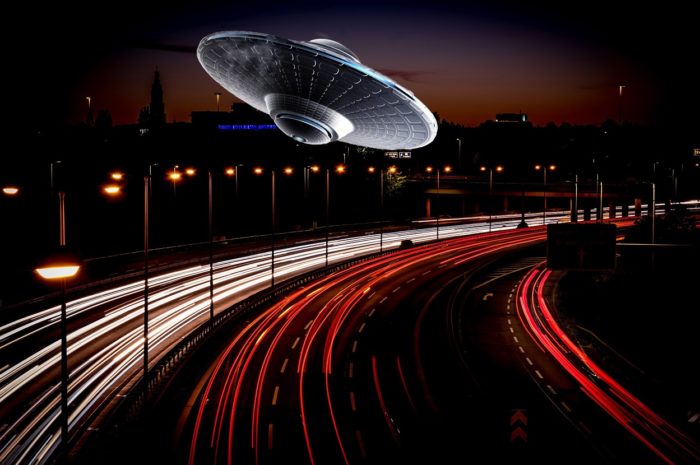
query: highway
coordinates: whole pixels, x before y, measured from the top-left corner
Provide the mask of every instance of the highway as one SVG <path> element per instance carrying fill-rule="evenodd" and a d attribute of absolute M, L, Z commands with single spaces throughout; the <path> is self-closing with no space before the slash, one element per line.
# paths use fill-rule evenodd
<path fill-rule="evenodd" d="M 450 410 L 459 393 L 444 394 L 462 382 L 445 383 L 443 367 L 450 366 L 451 346 L 437 351 L 435 341 L 446 341 L 444 323 L 439 334 L 427 333 L 429 315 L 450 282 L 494 259 L 497 254 L 542 242 L 546 236 L 543 227 L 448 240 L 371 260 L 328 276 L 292 293 L 277 304 L 260 313 L 233 336 L 191 397 L 198 399 L 196 407 L 182 411 L 179 443 L 188 444 L 187 463 L 276 463 L 285 459 L 310 464 L 370 462 L 378 463 L 413 450 L 411 438 L 420 437 L 422 420 Z"/>
<path fill-rule="evenodd" d="M 27 309 L 26 313 L 0 316 L 0 451 L 0 463 L 47 463 L 59 444 L 59 305 Z M 98 414 L 137 383 L 141 375 L 143 340 L 143 280 L 137 280 L 69 300 L 67 304 L 70 383 L 69 388 L 69 431 L 73 434 L 91 425 Z M 149 359 L 152 364 L 194 328 L 206 322 L 209 315 L 209 265 L 202 265 L 149 277 Z M 270 252 L 265 252 L 214 263 L 214 301 L 216 313 L 270 285 Z M 288 247 L 275 252 L 275 278 L 277 282 L 325 266 L 325 243 L 319 242 Z M 373 235 L 333 239 L 328 245 L 328 260 L 331 265 L 379 251 L 379 235 Z M 398 248 L 404 239 L 415 243 L 433 241 L 437 235 L 434 227 L 383 234 L 384 250 Z M 440 239 L 483 233 L 489 227 L 482 222 L 463 225 L 440 226 Z M 493 223 L 493 230 L 508 230 L 516 227 L 520 219 L 510 219 Z M 565 221 L 565 215 L 550 214 L 548 222 Z M 533 214 L 526 219 L 534 224 L 539 220 L 539 215 Z"/>
<path fill-rule="evenodd" d="M 68 302 L 68 316 L 70 433 L 75 435 L 96 424 L 96 417 L 132 388 L 140 379 L 143 347 L 143 281 L 137 280 L 72 299 Z M 0 463 L 47 463 L 59 445 L 59 350 L 58 305 L 45 308 L 32 308 L 20 316 L 2 316 L 0 330 Z M 154 363 L 188 333 L 208 320 L 209 311 L 208 264 L 152 276 L 149 280 L 149 360 Z M 216 314 L 270 285 L 270 252 L 265 252 L 214 263 L 214 303 Z M 296 245 L 275 251 L 275 282 L 325 266 L 326 245 L 322 242 Z M 379 251 L 379 235 L 371 235 L 332 239 L 328 246 L 328 263 L 334 264 Z M 437 237 L 435 227 L 383 234 L 384 250 L 397 249 L 404 240 L 420 243 L 432 241 Z M 488 232 L 488 224 L 482 223 L 440 226 L 439 238 L 446 239 Z M 520 218 L 495 217 L 491 228 L 496 234 L 516 228 Z M 566 215 L 549 213 L 547 223 L 566 221 Z M 529 224 L 538 224 L 541 219 L 540 213 L 527 216 Z"/>
<path fill-rule="evenodd" d="M 548 380 L 549 374 L 543 370 L 539 371 L 533 355 L 547 354 L 549 359 L 544 366 L 551 366 L 554 360 L 559 369 L 566 372 L 574 386 L 633 437 L 645 452 L 625 449 L 626 454 L 635 454 L 641 462 L 657 461 L 661 463 L 700 463 L 700 447 L 690 435 L 663 418 L 586 354 L 562 329 L 554 317 L 555 311 L 549 302 L 548 295 L 551 290 L 547 288 L 552 271 L 542 267 L 536 267 L 527 273 L 514 291 L 518 322 L 508 320 L 511 328 L 518 323 L 534 344 L 520 351 L 526 366 L 534 373 L 533 379 L 556 406 L 580 428 L 591 434 L 590 425 L 582 422 L 579 412 L 574 412 L 574 405 L 571 401 L 567 402 Z M 558 374 L 553 379 L 561 378 Z"/>

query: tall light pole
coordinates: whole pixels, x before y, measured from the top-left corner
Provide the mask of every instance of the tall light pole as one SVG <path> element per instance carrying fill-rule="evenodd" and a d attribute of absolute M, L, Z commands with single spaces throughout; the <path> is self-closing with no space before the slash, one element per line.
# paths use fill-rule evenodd
<path fill-rule="evenodd" d="M 623 89 L 627 86 L 623 85 L 619 85 L 618 88 L 619 92 L 618 113 L 618 120 L 619 124 L 622 124 L 622 105 Z"/>
<path fill-rule="evenodd" d="M 439 215 L 438 206 L 440 199 L 440 175 L 442 170 L 445 173 L 450 173 L 452 170 L 451 166 L 447 165 L 443 169 L 437 168 L 436 173 L 436 185 L 437 189 L 435 210 L 436 214 L 436 241 L 439 240 Z M 431 173 L 433 172 L 433 168 L 430 166 L 426 167 L 426 172 Z"/>
<path fill-rule="evenodd" d="M 603 193 L 604 187 L 602 179 L 599 183 L 599 204 L 598 208 L 599 212 L 599 222 L 603 222 L 604 221 L 603 208 Z"/>
<path fill-rule="evenodd" d="M 62 190 L 58 193 L 59 203 L 59 253 L 47 259 L 46 263 L 40 264 L 35 271 L 42 279 L 60 282 L 61 294 L 60 326 L 61 346 L 61 372 L 60 399 L 61 409 L 60 414 L 61 436 L 61 456 L 63 462 L 68 462 L 69 443 L 69 428 L 68 395 L 69 377 L 68 366 L 67 333 L 66 286 L 66 280 L 76 275 L 80 269 L 80 265 L 77 260 L 65 251 L 66 243 L 65 212 L 65 194 Z"/>
<path fill-rule="evenodd" d="M 543 172 L 543 225 L 547 224 L 546 223 L 547 197 L 547 170 L 552 171 L 556 170 L 556 165 L 552 164 L 548 166 L 538 164 L 534 167 L 537 171 L 541 169 Z"/>
<path fill-rule="evenodd" d="M 151 185 L 152 165 L 148 166 L 148 173 L 144 178 L 143 226 L 144 272 L 144 307 L 143 330 L 144 335 L 143 364 L 143 379 L 144 393 L 147 393 L 148 387 L 147 374 L 148 376 L 148 352 L 149 348 L 148 341 L 149 285 L 148 281 L 149 279 L 149 217 L 150 199 Z"/>
<path fill-rule="evenodd" d="M 380 215 L 379 221 L 380 231 L 380 253 L 383 252 L 383 230 L 384 208 L 384 170 L 382 167 L 379 174 L 379 193 Z M 376 168 L 372 166 L 368 167 L 368 172 L 373 175 L 376 172 Z"/>
<path fill-rule="evenodd" d="M 220 111 L 220 103 L 221 93 L 219 92 L 215 92 L 216 101 L 217 109 L 217 113 L 221 112 Z"/>
<path fill-rule="evenodd" d="M 578 222 L 578 174 L 575 175 L 574 188 L 575 186 L 574 207 L 573 222 Z"/>
<path fill-rule="evenodd" d="M 275 269 L 275 240 L 276 218 L 276 210 L 275 199 L 276 195 L 275 188 L 275 171 L 274 168 L 271 172 L 271 288 L 274 288 L 275 284 L 275 279 L 274 275 Z"/>
<path fill-rule="evenodd" d="M 461 151 L 462 142 L 461 138 L 456 138 L 457 144 L 458 142 L 457 166 L 458 170 L 461 170 L 462 166 L 462 149 Z"/>
<path fill-rule="evenodd" d="M 489 233 L 492 229 L 492 203 L 493 181 L 493 167 L 480 166 L 480 171 L 484 172 L 488 170 L 489 174 Z M 498 173 L 502 172 L 504 168 L 500 165 L 497 165 L 495 168 Z"/>
<path fill-rule="evenodd" d="M 214 315 L 214 282 L 213 275 L 214 277 L 213 268 L 213 179 L 211 169 L 208 172 L 208 243 L 209 261 L 210 301 L 210 322 L 213 323 Z"/>

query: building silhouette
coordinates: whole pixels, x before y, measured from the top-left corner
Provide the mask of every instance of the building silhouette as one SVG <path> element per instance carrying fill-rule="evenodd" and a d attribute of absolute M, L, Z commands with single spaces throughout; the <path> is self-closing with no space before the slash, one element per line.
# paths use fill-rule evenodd
<path fill-rule="evenodd" d="M 140 127 L 149 128 L 156 128 L 164 126 L 166 122 L 166 116 L 164 107 L 163 90 L 160 78 L 160 74 L 157 66 L 154 75 L 154 79 L 151 88 L 151 92 L 150 105 L 142 108 L 140 112 L 138 122 Z"/>

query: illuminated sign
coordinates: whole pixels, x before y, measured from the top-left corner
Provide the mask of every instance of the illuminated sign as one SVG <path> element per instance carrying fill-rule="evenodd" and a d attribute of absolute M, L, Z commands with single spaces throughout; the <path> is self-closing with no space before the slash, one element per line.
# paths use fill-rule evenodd
<path fill-rule="evenodd" d="M 697 157 L 700 157 L 700 148 L 694 148 L 693 151 L 693 155 Z"/>
<path fill-rule="evenodd" d="M 385 157 L 393 159 L 411 159 L 411 152 L 409 151 L 388 151 L 386 152 L 385 153 Z"/>
<path fill-rule="evenodd" d="M 225 131 L 241 131 L 239 130 L 247 131 L 270 130 L 277 129 L 277 126 L 274 124 L 222 124 L 218 125 L 218 130 Z"/>

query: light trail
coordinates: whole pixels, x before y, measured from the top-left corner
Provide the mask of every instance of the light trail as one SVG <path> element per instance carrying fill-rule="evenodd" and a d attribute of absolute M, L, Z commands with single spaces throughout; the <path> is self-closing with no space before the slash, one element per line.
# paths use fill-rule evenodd
<path fill-rule="evenodd" d="M 550 270 L 535 268 L 526 275 L 518 289 L 517 309 L 521 323 L 528 329 L 528 334 L 568 372 L 578 383 L 582 391 L 633 436 L 665 463 L 700 463 L 700 447 L 687 435 L 660 416 L 615 380 L 570 339 L 554 319 L 544 296 L 544 288 L 551 274 Z"/>
<path fill-rule="evenodd" d="M 58 367 L 60 360 L 60 344 L 58 338 L 59 306 L 52 306 L 0 324 L 0 358 L 3 368 L 0 373 L 0 462 L 45 464 L 57 449 L 60 440 Z M 69 402 L 71 408 L 69 431 L 73 434 L 90 422 L 92 417 L 108 405 L 116 395 L 124 393 L 140 380 L 143 344 L 143 280 L 134 281 L 67 301 L 68 328 L 68 350 L 70 371 Z M 149 277 L 149 359 L 152 365 L 195 328 L 207 321 L 209 312 L 208 265 L 200 265 Z M 214 263 L 214 300 L 216 313 L 267 287 L 270 281 L 270 252 L 264 252 Z M 280 281 L 325 266 L 325 243 L 317 242 L 277 250 L 275 254 L 275 281 Z M 379 234 L 334 239 L 329 242 L 328 260 L 331 264 L 378 252 L 380 244 Z M 435 240 L 435 229 L 425 229 L 383 233 L 383 249 L 397 249 L 405 239 L 416 244 Z M 440 226 L 440 238 L 446 239 L 488 232 L 487 223 Z M 516 229 L 520 218 L 504 216 L 491 227 L 495 232 Z M 548 223 L 568 221 L 568 215 L 552 213 L 547 219 Z M 539 214 L 533 212 L 525 217 L 532 224 L 539 224 Z M 696 202 L 686 206 L 697 209 Z"/>
<path fill-rule="evenodd" d="M 446 267 L 459 267 L 465 261 L 474 260 L 502 251 L 543 241 L 546 235 L 542 227 L 451 240 L 406 250 L 396 254 L 376 258 L 330 275 L 292 293 L 283 301 L 261 312 L 255 326 L 245 337 L 239 335 L 227 346 L 208 379 L 204 398 L 208 398 L 218 389 L 217 402 L 199 402 L 190 446 L 189 465 L 203 462 L 232 464 L 251 450 L 256 464 L 261 460 L 260 454 L 268 451 L 269 437 L 265 440 L 259 436 L 266 433 L 269 422 L 263 419 L 262 404 L 270 395 L 271 386 L 297 394 L 285 398 L 291 398 L 298 415 L 290 415 L 286 421 L 291 422 L 297 416 L 301 432 L 299 438 L 311 464 L 333 462 L 350 463 L 351 451 L 347 449 L 358 432 L 338 421 L 331 382 L 332 377 L 344 354 L 338 341 L 343 340 L 344 348 L 350 350 L 351 344 L 349 334 L 358 334 L 366 323 L 358 320 L 366 315 L 361 304 L 366 303 L 368 291 L 391 281 L 423 265 L 447 257 Z M 291 384 L 280 382 L 277 368 L 281 360 L 293 362 L 296 356 L 296 378 Z M 337 456 L 329 456 L 327 439 L 319 438 L 310 427 L 311 422 L 317 432 L 324 423 L 337 444 Z M 388 415 L 383 395 L 377 405 L 392 434 L 398 442 L 397 428 Z M 302 342 L 297 352 L 288 350 L 290 341 L 297 340 L 301 331 Z M 376 390 L 379 395 L 377 360 L 372 359 Z M 250 429 L 240 423 L 244 419 L 250 420 Z M 259 333 L 268 335 L 258 344 Z M 322 391 L 326 401 L 318 399 Z M 319 402 L 326 407 L 319 412 Z"/>

